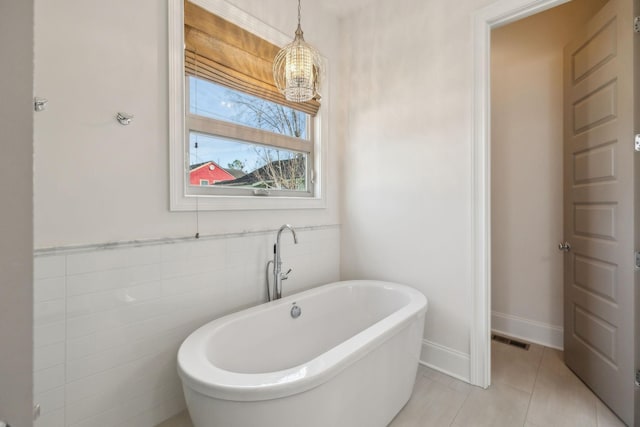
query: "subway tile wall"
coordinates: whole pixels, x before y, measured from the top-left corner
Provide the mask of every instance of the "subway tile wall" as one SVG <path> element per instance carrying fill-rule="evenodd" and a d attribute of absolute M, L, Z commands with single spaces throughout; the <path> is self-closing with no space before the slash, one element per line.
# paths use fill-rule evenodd
<path fill-rule="evenodd" d="M 180 381 L 176 372 L 176 355 L 181 342 L 197 327 L 217 317 L 266 301 L 265 264 L 272 256 L 275 233 L 249 233 L 244 235 L 222 236 L 190 241 L 171 241 L 132 245 L 117 245 L 106 248 L 60 249 L 37 252 L 34 260 L 34 400 L 41 405 L 41 415 L 35 427 L 153 426 L 185 408 Z M 299 244 L 294 245 L 290 234 L 282 237 L 283 268 L 294 268 L 284 286 L 284 295 L 339 280 L 339 228 L 335 226 L 304 228 L 298 231 Z"/>

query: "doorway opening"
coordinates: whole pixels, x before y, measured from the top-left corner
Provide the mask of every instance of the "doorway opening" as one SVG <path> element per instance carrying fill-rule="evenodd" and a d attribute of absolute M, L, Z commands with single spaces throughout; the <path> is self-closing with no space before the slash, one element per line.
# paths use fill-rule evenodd
<path fill-rule="evenodd" d="M 471 378 L 486 387 L 491 381 L 491 347 L 486 345 L 490 328 L 551 347 L 565 346 L 565 364 L 631 425 L 640 399 L 633 388 L 634 354 L 629 350 L 634 344 L 634 265 L 626 254 L 634 252 L 633 214 L 634 168 L 629 146 L 620 143 L 633 133 L 633 32 L 626 24 L 633 13 L 631 1 L 611 1 L 583 0 L 563 7 L 588 6 L 568 13 L 569 21 L 532 25 L 545 31 L 519 40 L 520 34 L 510 33 L 500 46 L 498 34 L 513 30 L 502 27 L 542 5 L 530 3 L 510 9 L 501 2 L 484 10 L 475 18 L 477 41 L 475 62 L 474 197 L 475 321 L 471 344 Z M 537 44 L 555 36 L 561 36 L 550 49 L 557 54 L 542 53 L 540 64 L 533 62 L 539 53 Z M 507 74 L 494 75 L 500 62 L 511 68 Z M 539 20 L 557 13 L 559 8 L 528 19 Z M 571 253 L 563 256 L 554 250 L 560 237 L 560 248 Z M 519 27 L 532 21 L 521 21 Z"/>
<path fill-rule="evenodd" d="M 492 169 L 490 152 L 491 146 L 491 75 L 491 38 L 492 32 L 524 18 L 541 19 L 537 16 L 544 12 L 565 4 L 568 0 L 512 0 L 493 3 L 474 14 L 474 129 L 472 143 L 472 188 L 473 194 L 472 219 L 473 241 L 472 245 L 473 277 L 473 321 L 470 339 L 470 383 L 487 388 L 491 382 L 491 343 L 490 339 L 492 320 L 492 232 L 491 181 Z M 562 335 L 561 328 L 551 322 L 519 322 L 527 325 L 531 329 L 543 330 L 555 337 L 551 342 L 558 344 L 558 337 Z M 501 317 L 512 325 L 521 316 Z M 546 30 L 542 29 L 533 39 L 546 38 Z M 603 0 L 583 0 L 591 4 L 607 2 Z M 560 62 L 560 85 L 562 81 L 562 62 Z M 560 87 L 560 113 L 561 109 L 561 85 Z M 557 327 L 549 330 L 548 325 Z M 557 183 L 561 193 L 561 183 Z"/>
<path fill-rule="evenodd" d="M 491 325 L 494 332 L 560 350 L 563 346 L 563 286 L 564 252 L 558 251 L 558 244 L 563 238 L 563 122 L 563 50 L 592 16 L 606 4 L 607 0 L 576 0 L 492 30 L 491 35 L 491 255 Z"/>

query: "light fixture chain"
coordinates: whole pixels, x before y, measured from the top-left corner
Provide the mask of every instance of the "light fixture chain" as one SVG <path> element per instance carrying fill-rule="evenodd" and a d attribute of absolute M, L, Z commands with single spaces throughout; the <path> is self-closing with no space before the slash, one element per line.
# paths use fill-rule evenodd
<path fill-rule="evenodd" d="M 298 26 L 300 26 L 301 22 L 301 0 L 298 0 Z"/>

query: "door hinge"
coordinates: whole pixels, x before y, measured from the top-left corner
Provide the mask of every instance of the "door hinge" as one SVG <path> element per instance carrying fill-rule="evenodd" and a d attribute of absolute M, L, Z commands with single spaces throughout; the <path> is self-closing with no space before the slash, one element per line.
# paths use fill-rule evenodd
<path fill-rule="evenodd" d="M 634 16 L 633 28 L 635 33 L 640 33 L 640 16 L 636 16 L 635 18 Z"/>
<path fill-rule="evenodd" d="M 635 386 L 638 388 L 640 388 L 640 370 L 637 370 L 635 376 Z"/>
<path fill-rule="evenodd" d="M 635 151 L 640 151 L 640 134 L 636 134 L 634 140 L 634 147 Z"/>
<path fill-rule="evenodd" d="M 636 269 L 640 269 L 640 252 L 635 252 L 635 265 Z"/>

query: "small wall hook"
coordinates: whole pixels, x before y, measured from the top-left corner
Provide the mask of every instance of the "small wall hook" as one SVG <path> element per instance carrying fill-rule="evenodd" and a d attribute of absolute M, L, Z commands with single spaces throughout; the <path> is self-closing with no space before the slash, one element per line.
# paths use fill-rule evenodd
<path fill-rule="evenodd" d="M 44 98 L 38 97 L 34 97 L 34 110 L 37 112 L 45 111 L 48 100 Z"/>
<path fill-rule="evenodd" d="M 118 112 L 116 116 L 116 118 L 120 124 L 125 126 L 130 124 L 132 120 L 135 116 L 127 113 Z"/>

